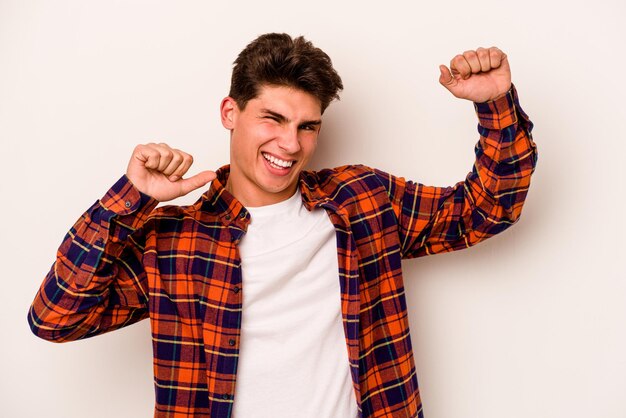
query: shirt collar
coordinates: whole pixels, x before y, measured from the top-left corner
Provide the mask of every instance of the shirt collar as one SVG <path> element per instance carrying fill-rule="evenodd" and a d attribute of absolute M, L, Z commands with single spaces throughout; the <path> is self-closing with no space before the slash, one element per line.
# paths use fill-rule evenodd
<path fill-rule="evenodd" d="M 225 165 L 216 171 L 217 178 L 212 181 L 210 188 L 201 197 L 202 203 L 201 207 L 204 212 L 212 212 L 216 215 L 221 218 L 224 223 L 230 223 L 237 220 L 249 220 L 250 216 L 245 208 L 225 187 L 230 173 L 230 165 Z M 299 176 L 299 188 L 302 196 L 302 200 L 305 207 L 310 210 L 322 203 L 328 202 L 328 198 L 320 187 L 317 177 L 314 172 L 308 171 L 302 171 Z"/>
<path fill-rule="evenodd" d="M 321 188 L 315 172 L 307 171 L 301 171 L 299 178 L 299 186 L 302 197 L 303 203 L 308 210 L 312 210 L 313 208 L 321 203 L 328 201 L 328 197 L 323 192 Z"/>
<path fill-rule="evenodd" d="M 235 222 L 245 221 L 246 225 L 250 217 L 247 211 L 244 207 L 226 188 L 227 181 L 230 171 L 230 165 L 225 165 L 216 171 L 217 176 L 212 182 L 207 192 L 205 192 L 201 198 L 202 201 L 201 210 L 207 212 L 212 213 L 219 217 L 223 223 L 228 224 Z"/>

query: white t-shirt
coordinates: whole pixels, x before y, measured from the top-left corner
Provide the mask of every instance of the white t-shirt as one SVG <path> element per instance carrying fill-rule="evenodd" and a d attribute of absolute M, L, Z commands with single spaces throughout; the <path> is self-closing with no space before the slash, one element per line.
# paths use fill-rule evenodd
<path fill-rule="evenodd" d="M 233 415 L 237 418 L 259 417 L 284 418 L 353 418 L 359 416 L 350 373 L 347 348 L 341 318 L 340 293 L 335 229 L 324 209 L 308 210 L 303 206 L 299 190 L 293 197 L 277 204 L 255 208 L 248 208 L 252 220 L 240 245 L 243 279 L 243 310 L 239 358 Z"/>

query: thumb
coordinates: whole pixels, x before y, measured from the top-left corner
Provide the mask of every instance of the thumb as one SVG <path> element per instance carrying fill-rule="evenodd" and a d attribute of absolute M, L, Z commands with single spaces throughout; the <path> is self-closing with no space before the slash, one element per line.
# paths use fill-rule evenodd
<path fill-rule="evenodd" d="M 181 190 L 183 196 L 205 185 L 216 178 L 216 173 L 212 171 L 208 170 L 197 174 L 189 178 L 180 180 Z"/>
<path fill-rule="evenodd" d="M 442 85 L 448 90 L 456 84 L 456 80 L 452 75 L 451 71 L 445 65 L 441 65 L 439 66 L 440 72 L 439 81 L 441 85 Z"/>

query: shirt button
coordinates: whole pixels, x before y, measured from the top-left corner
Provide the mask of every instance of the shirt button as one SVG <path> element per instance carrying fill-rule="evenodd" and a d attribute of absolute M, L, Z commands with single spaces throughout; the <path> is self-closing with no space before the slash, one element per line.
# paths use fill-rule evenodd
<path fill-rule="evenodd" d="M 240 218 L 243 219 L 246 217 L 246 213 L 242 211 L 239 215 Z"/>
<path fill-rule="evenodd" d="M 126 202 L 125 200 L 125 206 L 126 208 L 130 208 L 132 205 L 132 203 L 131 202 L 127 200 Z"/>
<path fill-rule="evenodd" d="M 234 293 L 236 294 L 240 292 L 240 287 L 236 286 L 233 289 Z"/>
<path fill-rule="evenodd" d="M 230 399 L 230 395 L 228 394 L 223 394 L 222 397 L 224 400 L 228 400 Z"/>
<path fill-rule="evenodd" d="M 225 219 L 228 221 L 232 220 L 231 219 L 231 217 L 228 213 L 226 216 L 225 214 Z"/>
<path fill-rule="evenodd" d="M 228 342 L 228 343 L 230 346 L 234 346 L 236 343 L 235 339 L 230 339 Z"/>
<path fill-rule="evenodd" d="M 95 242 L 95 245 L 100 246 L 101 246 L 105 243 L 104 242 L 102 238 L 98 238 Z"/>

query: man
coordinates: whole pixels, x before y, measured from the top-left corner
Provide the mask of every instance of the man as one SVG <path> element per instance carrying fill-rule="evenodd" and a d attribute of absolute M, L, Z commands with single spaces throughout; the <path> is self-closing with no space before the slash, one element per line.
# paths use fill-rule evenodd
<path fill-rule="evenodd" d="M 230 94 L 221 103 L 221 122 L 230 132 L 230 165 L 185 179 L 192 157 L 163 143 L 136 146 L 124 176 L 76 222 L 59 249 L 57 261 L 46 278 L 30 309 L 29 322 L 35 335 L 54 341 L 66 341 L 93 336 L 149 317 L 152 327 L 156 400 L 155 417 L 209 416 L 214 417 L 408 417 L 423 416 L 411 347 L 401 271 L 401 259 L 466 248 L 507 228 L 518 219 L 536 161 L 536 148 L 530 136 L 532 125 L 519 106 L 506 55 L 497 48 L 470 50 L 453 58 L 449 68 L 440 65 L 440 81 L 454 96 L 474 101 L 479 119 L 480 140 L 476 148 L 476 163 L 464 182 L 448 188 L 427 187 L 363 166 L 349 166 L 317 172 L 303 171 L 315 149 L 324 111 L 343 86 L 327 55 L 302 38 L 293 39 L 285 34 L 267 34 L 256 39 L 241 52 L 234 64 Z M 210 183 L 210 188 L 195 205 L 154 207 Z"/>

